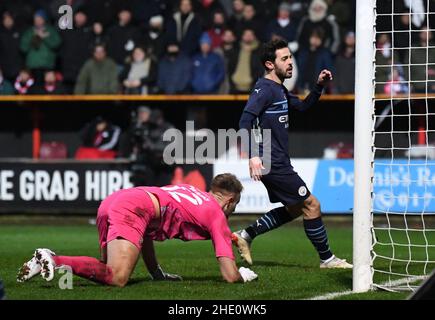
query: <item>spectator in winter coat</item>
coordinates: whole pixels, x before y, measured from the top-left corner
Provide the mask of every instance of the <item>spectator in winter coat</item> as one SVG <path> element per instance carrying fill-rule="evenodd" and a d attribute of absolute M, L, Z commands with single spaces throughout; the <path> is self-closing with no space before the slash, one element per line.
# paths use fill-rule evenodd
<path fill-rule="evenodd" d="M 254 4 L 245 4 L 243 8 L 243 14 L 242 19 L 237 21 L 233 24 L 229 24 L 230 28 L 234 30 L 239 40 L 242 36 L 245 29 L 251 29 L 255 32 L 256 36 L 260 41 L 264 41 L 265 29 L 264 25 L 257 14 Z"/>
<path fill-rule="evenodd" d="M 112 124 L 107 120 L 101 117 L 98 117 L 89 123 L 81 130 L 80 134 L 82 141 L 82 146 L 90 148 L 95 148 L 101 150 L 115 150 L 118 144 L 121 131 L 120 127 Z"/>
<path fill-rule="evenodd" d="M 195 10 L 200 20 L 201 24 L 203 30 L 207 30 L 210 29 L 213 23 L 213 17 L 215 12 L 222 12 L 223 14 L 224 8 L 222 4 L 221 4 L 220 0 L 204 0 L 202 1 L 198 1 Z"/>
<path fill-rule="evenodd" d="M 82 145 L 76 150 L 75 157 L 77 159 L 112 159 L 116 157 L 121 131 L 120 127 L 114 125 L 107 120 L 99 116 L 92 121 L 84 126 L 80 132 L 80 137 L 82 141 Z"/>
<path fill-rule="evenodd" d="M 323 30 L 315 29 L 310 36 L 309 41 L 310 41 L 310 45 L 308 49 L 304 48 L 299 51 L 298 58 L 299 77 L 298 80 L 298 88 L 300 92 L 305 92 L 314 89 L 317 80 L 316 76 L 324 69 L 331 70 L 334 74 L 334 67 L 331 52 L 323 46 L 323 39 L 324 35 Z"/>
<path fill-rule="evenodd" d="M 308 15 L 302 19 L 299 25 L 297 39 L 300 48 L 306 49 L 310 47 L 309 39 L 314 29 L 322 29 L 324 33 L 324 47 L 330 51 L 334 56 L 338 52 L 340 44 L 340 34 L 339 27 L 335 20 L 334 16 L 327 16 L 328 6 L 324 0 L 313 0 L 310 5 Z"/>
<path fill-rule="evenodd" d="M 118 73 L 117 66 L 112 59 L 107 57 L 105 46 L 97 45 L 94 50 L 93 57 L 86 62 L 80 71 L 76 84 L 74 92 L 77 94 L 115 94 L 119 92 Z"/>
<path fill-rule="evenodd" d="M 7 79 L 12 82 L 15 80 L 19 72 L 23 66 L 23 61 L 20 48 L 20 40 L 22 33 L 20 29 L 16 25 L 14 17 L 7 11 L 3 13 L 2 20 L 2 24 L 0 28 L 0 66 L 3 72 L 3 77 Z"/>
<path fill-rule="evenodd" d="M 158 15 L 150 18 L 149 25 L 145 31 L 145 36 L 144 38 L 145 46 L 148 50 L 148 54 L 158 60 L 165 54 L 167 38 L 165 34 L 164 23 L 164 19 L 162 15 Z"/>
<path fill-rule="evenodd" d="M 200 48 L 201 52 L 193 57 L 192 89 L 194 93 L 207 94 L 217 93 L 221 84 L 224 79 L 224 73 L 225 71 L 223 58 L 217 54 L 211 51 L 212 40 L 208 34 L 204 32 L 200 40 Z"/>
<path fill-rule="evenodd" d="M 132 14 L 129 10 L 124 9 L 119 12 L 118 17 L 118 24 L 108 29 L 107 36 L 107 48 L 108 56 L 114 60 L 119 67 L 125 64 L 127 58 L 131 53 L 135 47 L 139 45 L 140 37 L 139 29 L 131 24 Z"/>
<path fill-rule="evenodd" d="M 345 94 L 354 93 L 355 77 L 355 32 L 348 32 L 344 39 L 344 46 L 340 53 L 336 58 L 335 64 L 336 66 L 336 73 L 334 79 L 335 88 L 335 92 L 341 94 Z"/>
<path fill-rule="evenodd" d="M 92 51 L 92 33 L 90 27 L 87 26 L 87 21 L 88 19 L 86 15 L 83 11 L 77 11 L 74 15 L 74 27 L 71 31 L 69 29 L 61 31 L 62 40 L 62 44 L 60 52 L 60 65 L 63 77 L 63 82 L 68 92 L 72 92 L 78 75 L 80 70 L 86 61 L 91 57 Z"/>
<path fill-rule="evenodd" d="M 222 46 L 214 51 L 219 54 L 224 60 L 225 71 L 224 76 L 225 74 L 224 80 L 220 88 L 219 93 L 222 94 L 228 94 L 230 91 L 230 86 L 229 71 L 228 73 L 230 59 L 235 56 L 235 52 L 238 50 L 236 46 L 237 39 L 234 33 L 231 29 L 226 29 L 222 36 Z"/>
<path fill-rule="evenodd" d="M 120 78 L 124 88 L 124 93 L 129 94 L 148 94 L 153 91 L 151 87 L 155 84 L 157 75 L 157 66 L 155 60 L 146 53 L 144 49 L 140 47 L 136 47 L 133 51 L 131 57 L 131 61 L 124 68 L 120 76 Z"/>
<path fill-rule="evenodd" d="M 243 0 L 233 0 L 232 3 L 232 8 L 231 13 L 228 20 L 228 25 L 234 32 L 234 27 L 239 24 L 242 20 L 243 18 L 243 14 L 245 5 L 245 1 Z"/>
<path fill-rule="evenodd" d="M 260 52 L 261 50 L 259 42 L 256 37 L 253 29 L 245 29 L 242 34 L 242 37 L 239 48 L 233 51 L 228 61 L 228 70 L 230 82 L 230 92 L 236 94 L 245 94 L 250 92 L 255 83 L 264 73 L 264 69 L 261 64 L 260 59 Z"/>
<path fill-rule="evenodd" d="M 157 85 L 159 92 L 166 94 L 181 94 L 190 92 L 191 74 L 191 61 L 189 57 L 182 53 L 180 51 L 178 44 L 170 43 L 167 48 L 167 55 L 159 62 Z"/>
<path fill-rule="evenodd" d="M 221 47 L 223 42 L 222 38 L 226 27 L 225 15 L 222 11 L 218 11 L 213 14 L 213 19 L 211 27 L 207 30 L 207 32 L 211 39 L 211 49 L 214 50 L 217 48 Z"/>
<path fill-rule="evenodd" d="M 191 56 L 198 52 L 198 42 L 201 35 L 201 25 L 198 19 L 193 11 L 192 2 L 191 0 L 180 0 L 179 12 L 178 10 L 169 21 L 167 28 L 168 36 L 170 42 L 175 42 L 179 43 L 180 51 L 186 55 Z"/>
<path fill-rule="evenodd" d="M 269 23 L 267 30 L 267 37 L 266 35 L 267 40 L 272 39 L 272 34 L 279 36 L 288 42 L 295 41 L 297 29 L 297 21 L 291 17 L 290 5 L 286 3 L 282 3 L 279 7 L 278 14 L 277 18 Z"/>
<path fill-rule="evenodd" d="M 32 71 L 36 82 L 42 82 L 45 70 L 50 70 L 55 68 L 57 50 L 61 43 L 61 39 L 55 28 L 47 24 L 47 16 L 44 10 L 38 10 L 34 16 L 34 25 L 24 33 L 21 42 L 21 50 L 26 54 L 26 67 Z"/>

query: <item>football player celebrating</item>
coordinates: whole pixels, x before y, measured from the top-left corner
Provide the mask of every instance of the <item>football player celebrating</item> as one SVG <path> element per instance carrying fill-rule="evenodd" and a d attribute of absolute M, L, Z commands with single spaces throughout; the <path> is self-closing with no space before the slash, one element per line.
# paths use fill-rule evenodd
<path fill-rule="evenodd" d="M 329 246 L 327 234 L 321 216 L 320 203 L 310 192 L 305 183 L 294 170 L 291 164 L 288 149 L 288 108 L 304 111 L 314 105 L 319 99 L 326 84 L 333 79 L 330 70 L 321 70 L 315 87 L 303 101 L 288 92 L 283 84 L 284 80 L 292 77 L 292 55 L 285 40 L 272 40 L 263 47 L 262 63 L 266 71 L 266 76 L 258 80 L 253 91 L 250 96 L 240 120 L 240 128 L 262 134 L 262 130 L 270 130 L 271 136 L 270 146 L 263 145 L 261 136 L 253 139 L 260 142 L 253 146 L 260 152 L 256 154 L 247 146 L 250 157 L 249 162 L 250 176 L 256 181 L 261 181 L 266 188 L 271 202 L 281 202 L 282 206 L 271 210 L 245 229 L 233 233 L 233 240 L 243 259 L 252 264 L 250 247 L 254 238 L 293 220 L 302 215 L 305 232 L 319 255 L 321 268 L 352 268 L 352 265 L 334 255 Z M 259 157 L 267 147 L 271 150 L 271 158 Z M 268 173 L 264 172 L 267 167 L 269 169 Z"/>

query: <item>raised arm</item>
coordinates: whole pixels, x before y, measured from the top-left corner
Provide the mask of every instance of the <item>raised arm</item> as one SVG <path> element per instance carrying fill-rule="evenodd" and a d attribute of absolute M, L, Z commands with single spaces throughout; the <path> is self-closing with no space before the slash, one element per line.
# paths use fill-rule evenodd
<path fill-rule="evenodd" d="M 289 94 L 290 106 L 295 109 L 299 111 L 304 111 L 308 109 L 318 102 L 326 84 L 333 80 L 332 74 L 329 70 L 325 69 L 320 72 L 315 88 L 306 96 L 304 100 L 301 100 L 296 96 Z"/>

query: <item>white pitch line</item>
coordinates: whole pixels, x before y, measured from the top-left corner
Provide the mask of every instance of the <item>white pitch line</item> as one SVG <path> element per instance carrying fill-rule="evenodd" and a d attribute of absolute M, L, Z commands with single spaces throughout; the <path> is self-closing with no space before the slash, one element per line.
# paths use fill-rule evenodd
<path fill-rule="evenodd" d="M 350 290 L 346 291 L 344 291 L 331 293 L 306 299 L 307 300 L 330 300 L 341 296 L 348 295 L 352 294 L 354 292 Z"/>
<path fill-rule="evenodd" d="M 356 294 L 356 293 L 351 290 L 346 290 L 348 291 L 344 291 L 329 293 L 327 294 L 306 299 L 307 300 L 329 300 L 334 299 L 338 297 L 347 295 Z M 392 281 L 386 282 L 380 285 L 378 285 L 379 287 L 386 286 L 397 286 L 411 282 L 424 279 L 424 277 L 414 277 L 410 278 L 404 278 Z"/>

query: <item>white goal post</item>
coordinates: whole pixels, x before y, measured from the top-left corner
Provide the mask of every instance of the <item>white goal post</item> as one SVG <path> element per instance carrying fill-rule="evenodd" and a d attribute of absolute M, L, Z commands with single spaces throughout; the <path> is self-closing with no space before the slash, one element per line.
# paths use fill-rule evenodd
<path fill-rule="evenodd" d="M 435 2 L 430 0 L 357 0 L 356 15 L 356 56 L 354 150 L 354 173 L 353 254 L 353 292 L 363 292 L 376 288 L 391 290 L 414 290 L 421 280 L 426 278 L 435 268 L 435 52 Z"/>
<path fill-rule="evenodd" d="M 357 0 L 356 15 L 356 40 L 355 101 L 354 144 L 354 200 L 353 223 L 353 291 L 358 292 L 368 291 L 372 284 L 371 257 L 370 252 L 372 243 L 371 234 L 371 195 L 372 161 L 373 156 L 371 151 L 372 145 L 374 81 L 374 44 L 375 34 L 374 30 L 375 20 L 375 0 Z"/>

